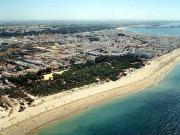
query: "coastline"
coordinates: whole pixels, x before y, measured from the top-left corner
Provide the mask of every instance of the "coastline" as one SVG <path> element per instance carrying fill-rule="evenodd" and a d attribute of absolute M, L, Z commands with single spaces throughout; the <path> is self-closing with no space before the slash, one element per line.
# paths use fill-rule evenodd
<path fill-rule="evenodd" d="M 173 68 L 180 59 L 180 49 L 176 50 L 151 61 L 149 62 L 151 63 L 140 69 L 135 71 L 127 76 L 122 78 L 115 82 L 109 82 L 102 84 L 95 84 L 79 89 L 75 89 L 72 91 L 65 92 L 46 97 L 37 99 L 36 104 L 37 105 L 27 108 L 24 112 L 20 113 L 15 112 L 9 118 L 0 119 L 0 128 L 4 128 L 0 133 L 0 135 L 24 135 L 57 119 L 61 119 L 66 118 L 70 115 L 72 115 L 93 105 L 116 97 L 120 97 L 128 95 L 129 93 L 136 92 L 143 89 L 154 85 L 157 81 L 161 80 L 163 76 Z M 17 121 L 21 121 L 20 123 Z"/>

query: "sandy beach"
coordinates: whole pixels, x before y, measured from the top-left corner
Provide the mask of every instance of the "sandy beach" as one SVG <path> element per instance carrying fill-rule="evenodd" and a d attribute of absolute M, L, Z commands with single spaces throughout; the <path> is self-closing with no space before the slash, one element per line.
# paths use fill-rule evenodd
<path fill-rule="evenodd" d="M 37 98 L 31 107 L 26 108 L 26 110 L 22 112 L 19 112 L 15 109 L 10 116 L 5 115 L 8 112 L 0 112 L 0 116 L 4 115 L 5 117 L 0 117 L 0 135 L 25 135 L 55 120 L 60 120 L 68 117 L 89 107 L 107 100 L 117 97 L 122 97 L 134 92 L 137 92 L 145 88 L 152 86 L 164 77 L 165 74 L 172 70 L 175 65 L 180 61 L 180 49 L 175 50 L 175 51 L 152 60 L 144 67 L 140 69 L 134 71 L 119 80 L 114 82 L 110 82 L 99 84 L 93 84 L 82 88 L 78 88 L 50 96 L 46 97 Z"/>
<path fill-rule="evenodd" d="M 126 30 L 128 28 L 124 27 L 119 27 L 115 29 L 119 30 L 122 31 L 122 30 Z"/>

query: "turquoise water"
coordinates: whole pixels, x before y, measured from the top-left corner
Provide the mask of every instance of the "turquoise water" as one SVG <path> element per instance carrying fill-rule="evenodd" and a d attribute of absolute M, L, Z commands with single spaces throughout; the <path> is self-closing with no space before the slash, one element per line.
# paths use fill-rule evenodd
<path fill-rule="evenodd" d="M 128 31 L 138 33 L 148 34 L 155 35 L 166 35 L 169 36 L 167 35 L 172 36 L 180 36 L 180 28 L 127 28 L 126 31 Z"/>
<path fill-rule="evenodd" d="M 171 72 L 160 82 L 156 85 L 143 91 L 133 94 L 125 98 L 121 98 L 110 101 L 89 109 L 85 111 L 62 122 L 57 122 L 54 124 L 38 131 L 37 135 L 180 135 L 180 65 L 177 65 L 175 69 Z"/>

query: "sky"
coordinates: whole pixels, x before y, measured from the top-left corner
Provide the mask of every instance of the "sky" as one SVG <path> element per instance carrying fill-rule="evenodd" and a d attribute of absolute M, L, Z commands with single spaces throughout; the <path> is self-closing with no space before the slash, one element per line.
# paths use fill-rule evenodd
<path fill-rule="evenodd" d="M 180 0 L 0 0 L 0 20 L 180 20 Z"/>

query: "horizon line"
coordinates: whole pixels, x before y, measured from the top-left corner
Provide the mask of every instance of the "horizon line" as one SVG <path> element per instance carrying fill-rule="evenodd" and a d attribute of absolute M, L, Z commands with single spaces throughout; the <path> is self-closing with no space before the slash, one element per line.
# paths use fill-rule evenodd
<path fill-rule="evenodd" d="M 49 20 L 50 19 L 44 20 L 46 19 L 40 20 L 42 19 L 38 20 L 34 19 L 35 20 L 31 19 L 33 20 L 0 20 L 0 25 L 7 24 L 15 24 L 30 23 L 28 24 L 32 23 L 41 24 L 52 23 L 56 24 L 60 23 L 62 24 L 66 23 L 73 24 L 81 24 L 86 23 L 86 24 L 90 23 L 95 24 L 95 23 L 102 24 L 107 24 L 105 25 L 112 24 L 116 25 L 119 24 L 119 25 L 122 24 L 123 26 L 123 23 L 146 23 L 150 22 L 154 23 L 159 22 L 165 23 L 172 22 L 179 23 L 180 21 L 180 20 L 133 20 L 123 19 L 125 20 L 121 19 L 107 20 L 59 20 L 61 19 L 53 20 L 55 19 Z"/>
<path fill-rule="evenodd" d="M 16 19 L 8 19 L 4 20 L 0 20 L 1 22 L 4 21 L 180 21 L 180 20 L 175 20 L 161 19 L 160 20 L 156 19 L 76 19 L 78 20 L 74 19 L 18 19 L 20 20 Z"/>

